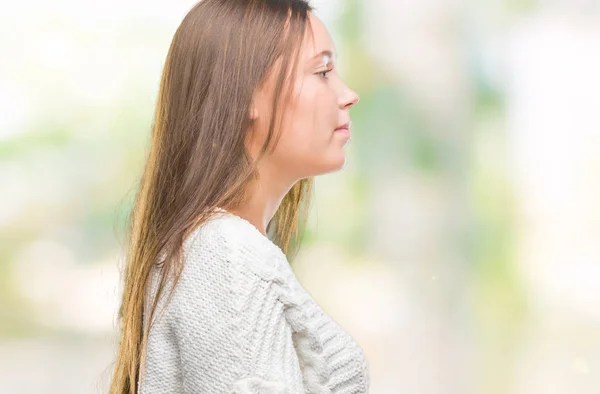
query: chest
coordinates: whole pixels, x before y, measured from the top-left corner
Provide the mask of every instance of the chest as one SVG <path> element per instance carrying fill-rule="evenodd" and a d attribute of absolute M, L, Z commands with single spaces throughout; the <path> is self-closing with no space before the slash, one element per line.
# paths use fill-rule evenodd
<path fill-rule="evenodd" d="M 303 371 L 306 393 L 333 393 L 338 394 L 355 393 L 368 393 L 370 380 L 368 361 L 364 352 L 354 338 L 326 313 L 312 297 L 308 296 L 304 298 L 303 309 L 308 334 L 300 332 L 294 337 L 294 342 L 299 358 L 300 365 Z M 306 291 L 299 285 L 296 290 L 302 292 Z"/>

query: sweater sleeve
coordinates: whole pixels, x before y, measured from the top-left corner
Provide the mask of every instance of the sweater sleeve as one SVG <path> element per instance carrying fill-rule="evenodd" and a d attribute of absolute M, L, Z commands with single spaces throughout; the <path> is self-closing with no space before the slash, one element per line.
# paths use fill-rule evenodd
<path fill-rule="evenodd" d="M 172 330 L 178 350 L 183 393 L 289 394 L 304 393 L 303 379 L 298 356 L 293 343 L 293 331 L 285 315 L 285 306 L 280 299 L 280 294 L 272 281 L 252 269 L 259 262 L 269 267 L 268 255 L 252 255 L 247 253 L 223 254 L 216 249 L 212 258 L 196 259 L 192 250 L 187 255 L 184 268 L 175 292 L 171 312 Z"/>

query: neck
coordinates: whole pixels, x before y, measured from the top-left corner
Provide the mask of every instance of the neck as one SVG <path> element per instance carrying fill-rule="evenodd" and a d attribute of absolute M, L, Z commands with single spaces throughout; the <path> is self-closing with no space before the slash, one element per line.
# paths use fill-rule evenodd
<path fill-rule="evenodd" d="M 279 181 L 276 177 L 268 176 L 263 170 L 258 179 L 250 183 L 246 195 L 250 196 L 248 200 L 238 207 L 228 210 L 232 213 L 243 218 L 255 226 L 262 234 L 266 236 L 266 228 L 278 209 L 283 199 L 295 182 L 292 183 Z"/>

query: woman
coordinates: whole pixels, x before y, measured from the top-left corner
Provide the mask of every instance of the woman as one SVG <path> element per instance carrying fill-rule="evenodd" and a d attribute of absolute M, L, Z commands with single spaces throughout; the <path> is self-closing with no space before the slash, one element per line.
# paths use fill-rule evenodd
<path fill-rule="evenodd" d="M 350 127 L 349 109 L 359 101 L 358 95 L 344 84 L 334 68 L 335 49 L 329 33 L 304 0 L 203 0 L 188 13 L 175 33 L 164 67 L 157 105 L 150 151 L 133 212 L 123 296 L 119 314 L 121 337 L 110 393 L 367 393 L 369 384 L 368 366 L 363 352 L 351 336 L 329 318 L 296 279 L 288 261 L 290 245 L 298 242 L 300 224 L 305 221 L 313 176 L 343 168 Z"/>

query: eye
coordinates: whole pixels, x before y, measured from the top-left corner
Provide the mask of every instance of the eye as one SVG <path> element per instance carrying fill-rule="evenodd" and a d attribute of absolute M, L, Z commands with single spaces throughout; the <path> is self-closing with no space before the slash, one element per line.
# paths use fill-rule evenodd
<path fill-rule="evenodd" d="M 322 78 L 327 79 L 327 74 L 332 71 L 330 70 L 327 70 L 319 72 L 316 74 L 322 76 Z"/>

